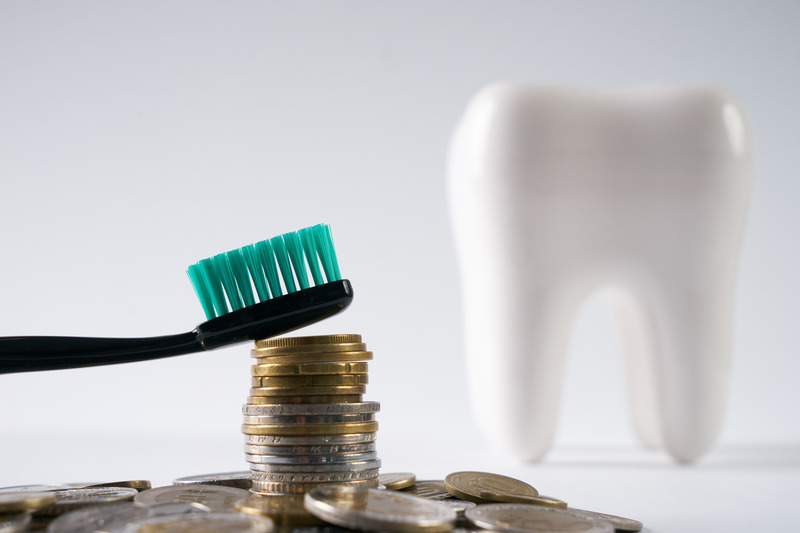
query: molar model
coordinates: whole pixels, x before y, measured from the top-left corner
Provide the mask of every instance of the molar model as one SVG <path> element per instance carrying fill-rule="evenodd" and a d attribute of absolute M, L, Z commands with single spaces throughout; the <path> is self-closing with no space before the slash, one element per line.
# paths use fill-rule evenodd
<path fill-rule="evenodd" d="M 524 460 L 537 460 L 548 450 L 554 437 L 566 353 L 574 319 L 582 303 L 598 289 L 611 289 L 615 297 L 629 378 L 629 394 L 636 433 L 646 444 L 662 448 L 679 461 L 694 461 L 711 448 L 721 428 L 728 387 L 731 355 L 733 291 L 750 181 L 749 139 L 742 112 L 723 92 L 703 88 L 647 87 L 609 93 L 587 92 L 564 88 L 504 84 L 487 87 L 472 99 L 454 134 L 449 155 L 449 198 L 461 271 L 467 367 L 472 407 L 482 430 L 495 447 Z"/>

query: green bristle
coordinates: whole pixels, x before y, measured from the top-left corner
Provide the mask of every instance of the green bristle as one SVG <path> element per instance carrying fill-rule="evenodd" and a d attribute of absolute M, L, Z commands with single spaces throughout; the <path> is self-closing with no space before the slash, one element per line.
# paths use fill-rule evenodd
<path fill-rule="evenodd" d="M 283 235 L 283 239 L 287 249 L 296 276 L 301 289 L 305 289 L 309 288 L 309 282 L 303 252 L 303 248 L 299 236 L 294 232 Z"/>
<path fill-rule="evenodd" d="M 203 278 L 202 269 L 198 264 L 190 266 L 187 271 L 190 278 L 191 282 L 200 301 L 207 318 L 208 319 L 214 318 L 216 314 L 214 310 L 214 305 L 206 283 Z"/>
<path fill-rule="evenodd" d="M 280 277 L 277 270 L 273 248 L 269 240 L 265 240 L 255 244 L 259 259 L 263 268 L 273 298 L 280 296 L 283 294 L 280 282 Z"/>
<path fill-rule="evenodd" d="M 245 261 L 243 257 L 241 249 L 237 249 L 226 253 L 227 258 L 232 270 L 236 285 L 243 301 L 245 307 L 256 304 L 254 297 L 252 286 Z"/>
<path fill-rule="evenodd" d="M 282 236 L 280 236 L 270 239 L 277 260 L 287 293 L 296 292 L 296 288 L 286 246 Z"/>
<path fill-rule="evenodd" d="M 203 260 L 199 263 L 202 269 L 205 280 L 213 301 L 217 317 L 229 312 L 221 282 L 213 259 L 209 258 Z"/>
<path fill-rule="evenodd" d="M 312 233 L 309 227 L 298 232 L 300 235 L 308 265 L 312 275 L 315 285 L 320 285 L 324 283 L 322 274 L 319 268 L 319 261 L 317 255 Z"/>
<path fill-rule="evenodd" d="M 218 272 L 227 297 L 228 302 L 233 310 L 237 310 L 243 308 L 243 303 L 240 295 L 228 260 L 226 255 L 224 253 L 213 256 L 213 261 Z"/>
<path fill-rule="evenodd" d="M 259 301 L 265 301 L 270 299 L 270 294 L 263 268 L 259 260 L 255 245 L 251 244 L 242 248 L 241 250 L 249 272 L 255 286 Z"/>
<path fill-rule="evenodd" d="M 295 232 L 291 232 L 202 260 L 188 268 L 187 273 L 208 320 L 223 315 L 229 312 L 253 305 L 258 301 L 263 301 L 312 286 L 341 279 L 330 230 L 327 225 L 321 224 Z"/>
<path fill-rule="evenodd" d="M 326 278 L 328 282 L 335 281 L 340 279 L 340 275 L 333 245 L 332 238 L 329 227 L 323 224 L 312 227 L 316 249 L 321 261 Z"/>

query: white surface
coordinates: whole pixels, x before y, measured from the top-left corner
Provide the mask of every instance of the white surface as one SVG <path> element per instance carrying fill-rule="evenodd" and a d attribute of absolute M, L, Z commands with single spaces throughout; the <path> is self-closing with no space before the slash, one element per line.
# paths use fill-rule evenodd
<path fill-rule="evenodd" d="M 631 1 L 587 2 L 208 2 L 8 2 L 0 3 L 0 244 L 3 248 L 0 334 L 157 335 L 190 329 L 204 317 L 183 270 L 199 258 L 318 222 L 331 223 L 343 273 L 353 281 L 357 298 L 346 314 L 309 329 L 308 333 L 358 332 L 375 352 L 368 397 L 382 401 L 381 434 L 387 467 L 428 455 L 425 444 L 435 437 L 438 451 L 470 445 L 469 469 L 497 460 L 480 440 L 467 407 L 456 264 L 445 201 L 445 159 L 448 139 L 470 96 L 486 83 L 503 79 L 611 88 L 646 82 L 714 84 L 730 90 L 746 112 L 753 132 L 754 166 L 753 192 L 737 286 L 732 391 L 720 445 L 800 443 L 796 318 L 800 313 L 797 160 L 800 78 L 796 68 L 800 6 L 791 2 L 644 3 Z M 218 352 L 126 366 L 0 377 L 0 484 L 93 477 L 152 477 L 172 466 L 173 476 L 242 468 L 239 409 L 247 393 L 248 346 Z M 556 456 L 569 445 L 621 447 L 637 454 L 629 424 L 616 336 L 604 308 L 595 301 L 582 311 L 572 344 L 554 453 L 540 468 L 551 469 Z M 691 531 L 691 523 L 728 520 L 726 513 L 744 513 L 742 499 L 751 497 L 768 518 L 762 499 L 797 485 L 796 460 L 793 468 L 742 466 L 708 477 L 703 495 L 717 503 L 711 510 L 695 503 L 678 506 L 683 526 L 658 531 Z M 629 492 L 652 503 L 673 497 L 675 488 L 696 491 L 692 476 L 702 476 L 714 455 L 694 469 L 622 467 L 637 479 Z M 570 466 L 577 477 L 613 468 L 597 467 Z M 650 482 L 654 471 L 675 479 L 677 487 Z M 608 510 L 637 514 L 616 496 Z M 387 453 L 391 441 L 404 443 L 403 456 Z M 189 449 L 168 443 L 192 436 Z M 728 531 L 750 529 L 733 523 Z"/>

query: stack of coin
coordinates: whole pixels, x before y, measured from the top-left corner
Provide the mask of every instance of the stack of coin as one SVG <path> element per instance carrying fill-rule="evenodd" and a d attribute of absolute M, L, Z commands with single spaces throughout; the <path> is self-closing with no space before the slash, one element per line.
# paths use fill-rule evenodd
<path fill-rule="evenodd" d="M 245 444 L 245 452 L 252 474 L 252 491 L 261 494 L 301 494 L 320 484 L 335 483 L 369 487 L 377 487 L 380 463 L 375 448 L 377 425 L 375 417 L 380 407 L 378 402 L 361 401 L 368 379 L 368 360 L 372 360 L 372 352 L 367 351 L 360 335 L 329 335 L 258 340 L 252 354 L 256 361 L 252 368 L 252 382 L 247 404 L 243 405 Z"/>

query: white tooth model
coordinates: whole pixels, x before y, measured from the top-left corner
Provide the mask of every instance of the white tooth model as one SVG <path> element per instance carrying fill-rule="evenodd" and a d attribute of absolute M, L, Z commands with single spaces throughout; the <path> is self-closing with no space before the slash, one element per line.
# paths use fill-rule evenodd
<path fill-rule="evenodd" d="M 711 448 L 721 428 L 728 387 L 731 356 L 733 289 L 750 185 L 750 151 L 746 124 L 739 108 L 723 92 L 702 88 L 646 87 L 607 94 L 563 88 L 505 84 L 487 87 L 473 98 L 455 131 L 449 153 L 449 196 L 461 271 L 468 371 L 472 406 L 483 433 L 498 448 L 526 461 L 541 458 L 553 441 L 571 328 L 581 304 L 598 289 L 611 289 L 616 299 L 629 378 L 629 393 L 636 432 L 647 445 L 663 448 L 679 461 L 694 461 Z"/>

